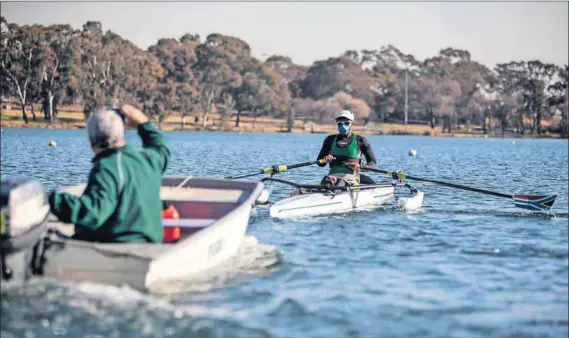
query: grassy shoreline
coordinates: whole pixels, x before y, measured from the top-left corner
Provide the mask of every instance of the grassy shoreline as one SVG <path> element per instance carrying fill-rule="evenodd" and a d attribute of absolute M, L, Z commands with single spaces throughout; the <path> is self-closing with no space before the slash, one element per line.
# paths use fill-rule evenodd
<path fill-rule="evenodd" d="M 249 116 L 241 116 L 239 127 L 235 127 L 235 118 L 224 120 L 216 114 L 211 114 L 207 124 L 203 128 L 200 122 L 195 122 L 195 116 L 186 117 L 182 129 L 181 116 L 168 116 L 159 128 L 164 131 L 188 131 L 254 133 L 289 133 L 285 120 L 265 117 L 254 118 Z M 465 128 L 457 129 L 450 133 L 443 133 L 440 125 L 433 129 L 425 125 L 409 125 L 384 123 L 380 124 L 370 123 L 366 126 L 355 124 L 353 132 L 364 135 L 399 135 L 474 138 L 482 138 L 486 137 L 497 138 L 514 138 L 518 139 L 543 138 L 560 138 L 560 135 L 547 133 L 539 137 L 509 133 L 505 133 L 502 137 L 501 133 L 489 133 L 485 135 L 481 132 L 470 130 Z M 0 128 L 29 128 L 52 129 L 84 129 L 85 125 L 84 115 L 77 111 L 61 111 L 57 118 L 52 125 L 37 113 L 37 121 L 32 121 L 32 115 L 28 112 L 29 123 L 25 123 L 22 119 L 20 110 L 2 111 L 0 113 Z M 333 123 L 321 124 L 296 120 L 290 133 L 305 133 L 330 134 L 337 132 Z"/>

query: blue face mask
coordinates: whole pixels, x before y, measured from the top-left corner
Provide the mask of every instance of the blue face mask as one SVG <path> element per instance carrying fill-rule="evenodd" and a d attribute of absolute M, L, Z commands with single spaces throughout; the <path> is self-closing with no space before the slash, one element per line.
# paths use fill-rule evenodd
<path fill-rule="evenodd" d="M 345 135 L 349 133 L 352 125 L 348 126 L 342 123 L 340 124 L 338 124 L 338 130 L 340 134 L 341 135 Z"/>

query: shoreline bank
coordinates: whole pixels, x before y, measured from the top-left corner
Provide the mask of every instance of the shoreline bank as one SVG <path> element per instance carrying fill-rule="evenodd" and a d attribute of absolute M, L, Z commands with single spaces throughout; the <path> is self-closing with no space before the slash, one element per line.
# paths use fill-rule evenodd
<path fill-rule="evenodd" d="M 485 134 L 469 131 L 454 131 L 450 133 L 442 133 L 441 128 L 437 127 L 432 131 L 430 127 L 416 126 L 408 126 L 406 129 L 404 124 L 383 124 L 379 127 L 373 128 L 368 128 L 361 126 L 355 126 L 354 131 L 357 134 L 373 136 L 412 136 L 435 137 L 476 138 L 532 139 L 563 139 L 557 134 L 547 134 L 539 136 L 523 135 L 509 133 L 505 133 L 503 136 L 499 133 L 489 133 Z M 196 132 L 219 132 L 275 134 L 277 133 L 308 134 L 332 134 L 337 132 L 332 126 L 324 125 L 313 125 L 311 130 L 295 126 L 291 132 L 278 126 L 261 126 L 254 128 L 247 126 L 236 127 L 232 126 L 207 125 L 204 127 L 193 124 L 185 124 L 183 128 L 179 123 L 166 122 L 160 126 L 160 130 L 165 131 Z M 2 129 L 64 129 L 68 130 L 75 129 L 84 129 L 86 124 L 85 121 L 57 121 L 52 124 L 41 121 L 30 121 L 26 123 L 23 121 L 11 120 L 1 120 L 0 125 Z"/>

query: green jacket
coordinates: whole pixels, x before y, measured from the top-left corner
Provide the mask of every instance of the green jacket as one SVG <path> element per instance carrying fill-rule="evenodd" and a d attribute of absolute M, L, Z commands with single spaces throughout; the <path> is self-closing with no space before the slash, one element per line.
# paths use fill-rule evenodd
<path fill-rule="evenodd" d="M 49 199 L 51 211 L 62 222 L 75 224 L 75 232 L 74 239 L 95 242 L 142 242 L 161 243 L 163 235 L 161 220 L 162 204 L 159 197 L 162 178 L 170 159 L 170 152 L 163 140 L 162 136 L 155 126 L 148 122 L 138 126 L 138 134 L 142 139 L 143 149 L 138 149 L 129 145 L 119 148 L 105 150 L 93 158 L 93 167 L 90 173 L 87 185 L 82 196 L 74 196 L 67 193 L 52 193 Z"/>

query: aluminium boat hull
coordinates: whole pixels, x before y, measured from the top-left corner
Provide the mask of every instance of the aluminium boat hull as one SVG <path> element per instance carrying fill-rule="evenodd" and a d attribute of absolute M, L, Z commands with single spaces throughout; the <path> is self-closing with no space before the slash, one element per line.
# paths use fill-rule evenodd
<path fill-rule="evenodd" d="M 259 182 L 183 177 L 164 177 L 161 198 L 175 205 L 180 213 L 181 219 L 164 221 L 170 225 L 180 226 L 183 231 L 190 229 L 191 234 L 182 238 L 174 244 L 110 243 L 92 243 L 65 238 L 62 233 L 69 235 L 73 234 L 73 225 L 59 223 L 51 221 L 46 223 L 46 229 L 57 230 L 57 237 L 52 233 L 48 240 L 39 241 L 40 246 L 44 246 L 44 261 L 39 271 L 30 272 L 30 263 L 34 257 L 33 250 L 23 250 L 6 257 L 6 263 L 13 272 L 11 281 L 3 281 L 2 286 L 35 278 L 52 278 L 58 280 L 72 282 L 90 282 L 114 285 L 125 285 L 141 290 L 152 291 L 154 286 L 172 281 L 185 280 L 217 266 L 236 254 L 245 236 L 253 204 L 263 189 L 263 184 Z M 70 193 L 81 194 L 86 185 L 81 185 L 64 189 Z"/>

